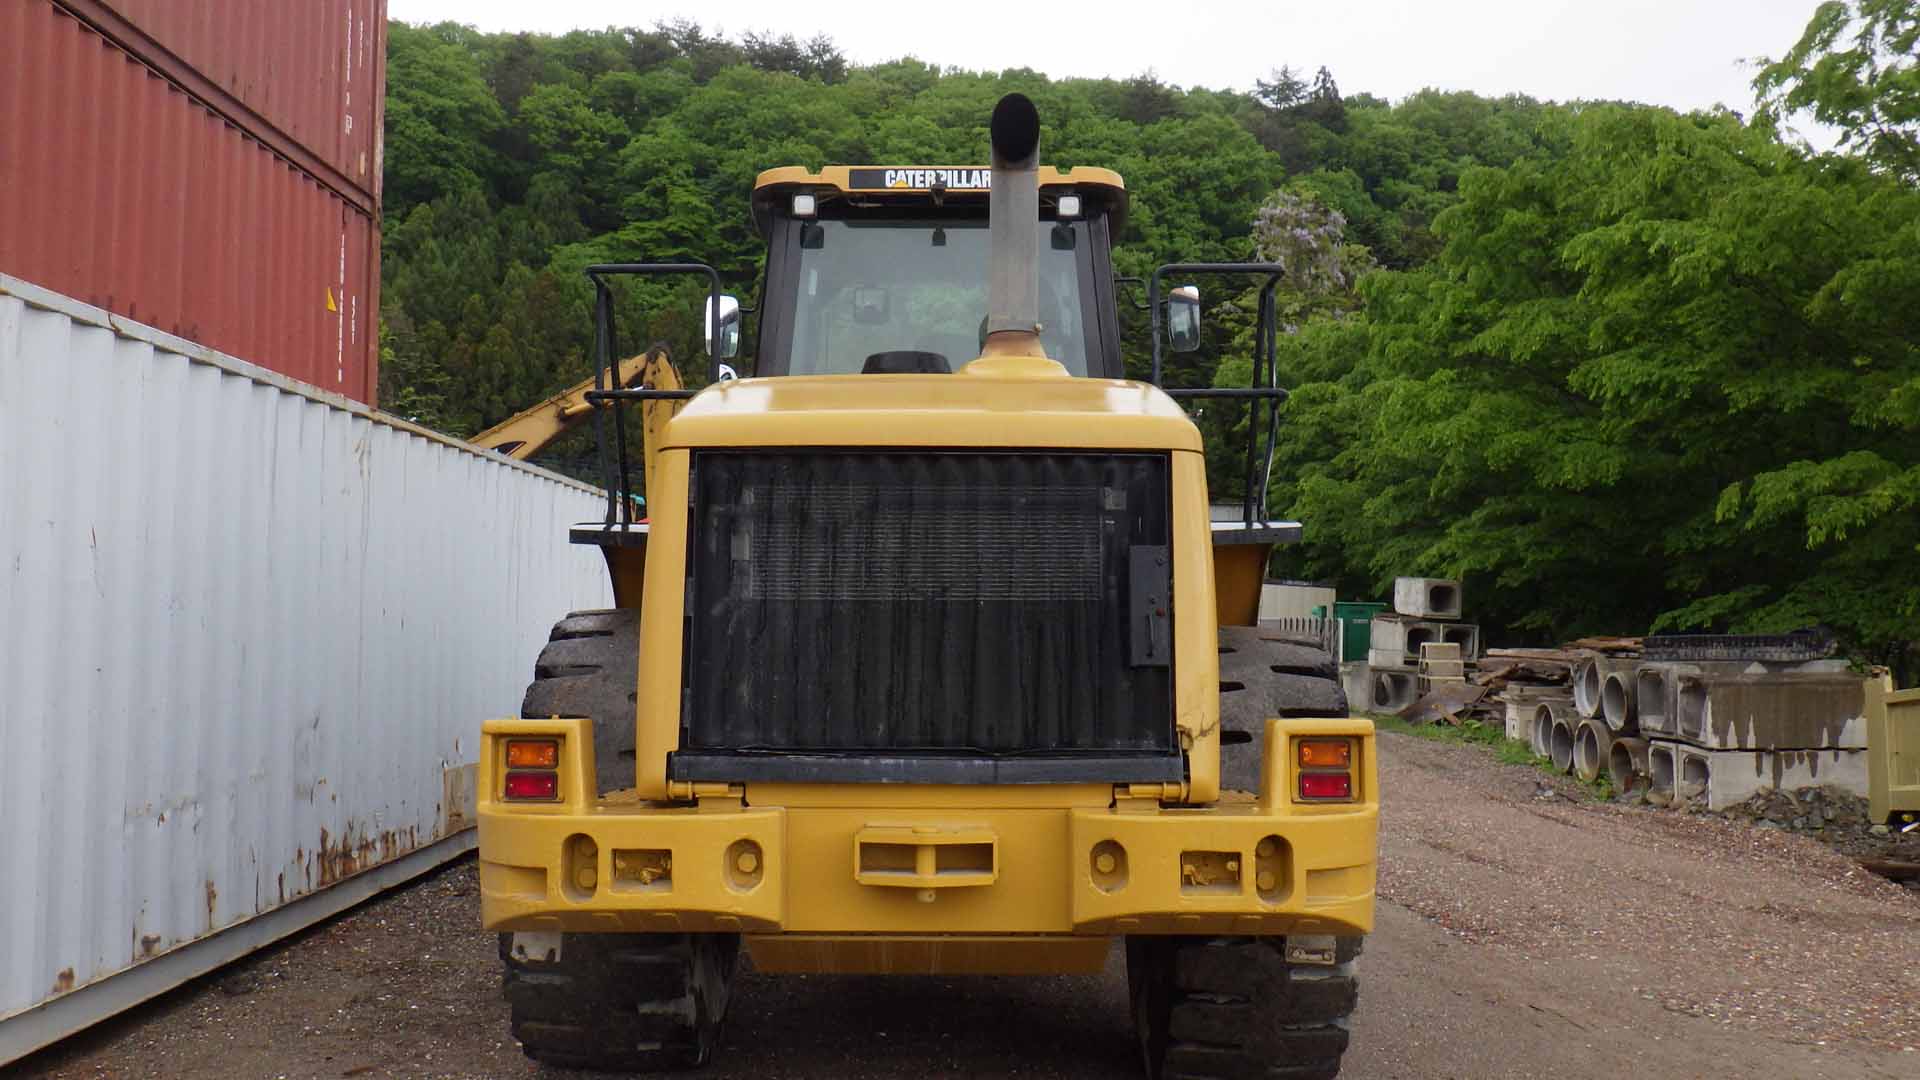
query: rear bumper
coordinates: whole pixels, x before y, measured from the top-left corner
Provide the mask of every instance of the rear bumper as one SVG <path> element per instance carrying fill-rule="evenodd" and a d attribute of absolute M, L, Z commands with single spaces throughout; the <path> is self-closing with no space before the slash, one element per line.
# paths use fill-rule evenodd
<path fill-rule="evenodd" d="M 1110 805 L 1038 806 L 1034 788 L 1006 791 L 1005 805 L 992 805 L 1001 789 L 919 789 L 917 798 L 880 785 L 842 786 L 819 792 L 857 805 L 752 806 L 753 796 L 677 807 L 589 797 L 592 762 L 578 752 L 592 743 L 584 720 L 498 721 L 487 724 L 479 809 L 482 910 L 485 927 L 500 930 L 709 931 L 810 934 L 1360 934 L 1371 929 L 1376 870 L 1377 786 L 1371 723 L 1364 720 L 1269 720 L 1266 793 L 1192 808 L 1126 800 Z M 1283 747 L 1305 734 L 1351 736 L 1356 740 L 1358 803 L 1308 805 L 1286 799 L 1295 784 Z M 499 802 L 499 741 L 508 735 L 553 735 L 564 740 L 562 799 L 550 805 Z"/>

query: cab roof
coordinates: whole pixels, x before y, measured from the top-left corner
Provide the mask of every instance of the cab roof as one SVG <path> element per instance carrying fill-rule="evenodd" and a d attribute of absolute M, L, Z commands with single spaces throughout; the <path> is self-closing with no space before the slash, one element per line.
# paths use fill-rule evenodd
<path fill-rule="evenodd" d="M 795 166 L 770 169 L 758 174 L 751 199 L 755 228 L 764 234 L 778 201 L 797 193 L 811 192 L 819 197 L 853 199 L 870 204 L 897 200 L 904 204 L 924 204 L 935 192 L 958 203 L 976 202 L 983 206 L 990 190 L 992 170 L 985 166 L 828 165 L 816 172 Z M 1110 169 L 1084 166 L 1062 170 L 1050 165 L 1038 168 L 1043 204 L 1070 188 L 1095 203 L 1110 217 L 1115 235 L 1123 224 L 1128 201 L 1122 176 Z"/>

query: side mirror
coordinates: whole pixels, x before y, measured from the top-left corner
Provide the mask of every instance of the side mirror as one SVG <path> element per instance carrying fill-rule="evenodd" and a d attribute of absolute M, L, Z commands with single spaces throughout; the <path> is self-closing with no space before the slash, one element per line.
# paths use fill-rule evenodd
<path fill-rule="evenodd" d="M 709 297 L 704 309 L 703 323 L 705 330 L 704 345 L 711 350 L 714 346 L 717 324 L 718 328 L 718 359 L 732 359 L 738 355 L 741 329 L 740 301 L 730 295 L 721 295 L 718 299 L 718 309 L 716 313 L 713 297 Z"/>
<path fill-rule="evenodd" d="M 1172 351 L 1185 353 L 1197 350 L 1201 344 L 1200 294 L 1196 285 L 1184 285 L 1173 288 L 1166 301 L 1166 314 L 1169 345 Z"/>

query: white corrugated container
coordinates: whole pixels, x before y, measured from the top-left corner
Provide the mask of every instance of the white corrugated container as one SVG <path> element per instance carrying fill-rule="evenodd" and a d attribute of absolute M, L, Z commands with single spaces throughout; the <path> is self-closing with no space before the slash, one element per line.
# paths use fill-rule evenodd
<path fill-rule="evenodd" d="M 482 719 L 514 714 L 549 624 L 568 611 L 612 602 L 599 552 L 566 543 L 567 524 L 599 517 L 605 506 L 594 489 L 408 425 L 354 403 L 0 274 L 0 1064 L 327 915 L 472 847 L 472 770 Z"/>

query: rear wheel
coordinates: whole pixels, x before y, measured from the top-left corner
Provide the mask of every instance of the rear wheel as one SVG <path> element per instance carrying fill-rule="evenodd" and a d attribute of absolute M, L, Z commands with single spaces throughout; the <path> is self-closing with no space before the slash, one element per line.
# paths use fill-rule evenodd
<path fill-rule="evenodd" d="M 542 943 L 538 947 L 514 949 L 515 934 L 500 934 L 505 994 L 512 1011 L 512 1032 L 529 1058 L 557 1067 L 617 1071 L 666 1071 L 692 1068 L 706 1063 L 718 1043 L 739 946 L 738 934 L 599 934 L 519 935 Z M 545 944 L 558 938 L 557 951 Z"/>
<path fill-rule="evenodd" d="M 1337 661 L 1318 643 L 1287 637 L 1277 630 L 1258 626 L 1222 626 L 1219 631 L 1219 668 L 1221 731 L 1221 787 L 1228 789 L 1258 791 L 1266 719 L 1273 717 L 1344 717 L 1349 715 L 1347 699 L 1340 683 Z"/>
<path fill-rule="evenodd" d="M 1138 1047 L 1148 1080 L 1326 1080 L 1337 1075 L 1349 1038 L 1349 1019 L 1357 1001 L 1356 964 L 1361 938 L 1339 938 L 1333 965 L 1290 964 L 1284 958 L 1284 938 L 1136 937 L 1127 938 L 1128 980 Z"/>
<path fill-rule="evenodd" d="M 534 679 L 523 698 L 523 718 L 582 717 L 592 720 L 598 790 L 603 793 L 633 787 L 635 777 L 636 711 L 639 635 L 638 611 L 633 609 L 575 611 L 554 625 L 549 642 L 536 659 Z"/>

